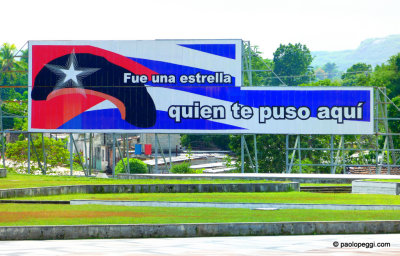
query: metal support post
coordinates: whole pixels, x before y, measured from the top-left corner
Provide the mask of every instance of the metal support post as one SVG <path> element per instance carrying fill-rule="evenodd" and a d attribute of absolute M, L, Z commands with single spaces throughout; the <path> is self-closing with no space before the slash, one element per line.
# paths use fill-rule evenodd
<path fill-rule="evenodd" d="M 345 158 L 345 148 L 344 135 L 341 135 L 342 145 L 341 149 L 342 161 L 342 171 L 344 175 L 345 173 L 345 167 L 346 163 Z"/>
<path fill-rule="evenodd" d="M 254 165 L 250 154 L 249 151 L 246 140 L 244 140 L 244 143 L 246 151 L 247 152 L 250 163 L 251 168 L 255 171 L 255 167 Z"/>
<path fill-rule="evenodd" d="M 72 177 L 73 173 L 73 136 L 71 132 L 70 134 L 70 174 Z"/>
<path fill-rule="evenodd" d="M 244 173 L 244 135 L 241 135 L 241 173 Z"/>
<path fill-rule="evenodd" d="M 333 172 L 335 175 L 337 167 L 339 160 L 340 148 L 341 150 L 342 144 L 342 136 L 340 139 L 339 145 L 337 149 L 338 149 L 336 153 L 334 168 L 334 172 Z"/>
<path fill-rule="evenodd" d="M 154 172 L 157 173 L 158 171 L 158 147 L 157 138 L 157 134 L 155 134 L 155 140 L 154 138 L 155 142 L 155 168 Z"/>
<path fill-rule="evenodd" d="M 117 147 L 119 154 L 121 162 L 122 161 L 124 168 L 125 172 L 127 172 L 128 168 L 127 170 L 127 166 L 123 160 L 123 155 L 119 146 L 119 143 L 116 143 L 116 147 Z M 122 135 L 119 137 L 122 138 Z"/>
<path fill-rule="evenodd" d="M 30 133 L 28 133 L 28 153 L 27 151 L 28 155 L 28 164 L 27 162 L 28 166 L 27 165 L 28 169 L 28 174 L 30 174 L 31 168 L 30 166 L 31 162 L 30 164 L 31 158 L 30 160 L 31 155 L 30 148 L 31 150 L 30 142 L 31 138 L 30 137 Z"/>
<path fill-rule="evenodd" d="M 165 156 L 160 143 L 157 135 L 156 138 L 157 142 L 160 147 L 160 151 L 164 162 L 164 164 L 166 167 L 168 171 L 169 171 Z"/>
<path fill-rule="evenodd" d="M 257 139 L 255 134 L 253 135 L 254 137 L 254 147 L 255 159 L 255 163 L 256 173 L 258 173 L 258 161 L 257 146 Z"/>
<path fill-rule="evenodd" d="M 90 176 L 92 172 L 93 162 L 93 133 L 89 133 L 89 157 L 88 161 L 89 165 L 88 173 Z"/>
<path fill-rule="evenodd" d="M 378 153 L 379 147 L 379 134 L 378 136 L 379 130 L 379 119 L 376 119 L 375 122 L 375 136 L 376 140 L 375 147 L 375 166 L 376 164 L 375 170 L 375 174 L 378 174 L 378 167 L 379 157 Z M 376 118 L 379 118 L 379 104 L 381 104 L 380 100 L 380 96 L 378 90 L 375 90 L 375 98 L 376 104 L 375 109 L 376 107 Z"/>
<path fill-rule="evenodd" d="M 168 134 L 168 140 L 169 154 L 169 166 L 171 170 L 172 167 L 172 163 L 171 148 L 171 141 L 170 134 Z"/>
<path fill-rule="evenodd" d="M 331 170 L 331 174 L 334 174 L 334 151 L 333 153 L 334 149 L 334 135 L 331 135 L 330 144 L 330 162 Z"/>
<path fill-rule="evenodd" d="M 252 83 L 252 65 L 251 61 L 252 53 L 250 42 L 249 40 L 248 45 L 248 51 L 249 49 L 248 54 L 249 54 L 248 57 L 249 65 L 248 63 L 249 71 L 249 84 L 250 86 L 254 85 Z"/>
<path fill-rule="evenodd" d="M 286 135 L 285 138 L 285 169 L 286 173 L 289 173 L 289 167 L 288 158 L 289 150 L 288 152 L 289 144 L 289 135 Z"/>
<path fill-rule="evenodd" d="M 297 145 L 299 142 L 299 135 L 296 136 L 295 144 L 293 148 L 292 156 L 291 157 L 291 161 L 289 167 L 288 173 L 291 173 L 292 168 L 295 156 L 295 152 L 296 152 Z"/>
<path fill-rule="evenodd" d="M 379 161 L 378 167 L 376 171 L 376 174 L 381 174 L 382 164 L 383 166 L 383 161 L 385 157 L 385 150 L 387 146 L 388 142 L 388 136 L 385 137 L 384 145 L 381 151 L 381 157 Z"/>
<path fill-rule="evenodd" d="M 298 149 L 299 165 L 299 173 L 302 173 L 302 166 L 301 151 L 301 144 L 300 135 L 298 135 L 299 140 L 298 143 Z"/>
<path fill-rule="evenodd" d="M 130 162 L 129 149 L 128 138 L 128 134 L 126 134 L 125 139 L 126 157 L 127 155 L 127 173 L 130 173 Z"/>
<path fill-rule="evenodd" d="M 5 137 L 4 132 L 1 132 L 1 136 L 2 148 L 2 155 L 3 167 L 6 168 L 5 155 Z M 2 126 L 1 129 L 3 129 Z"/>
<path fill-rule="evenodd" d="M 83 172 L 85 169 L 84 164 L 80 154 L 78 150 L 74 139 L 72 135 L 71 139 L 72 137 L 72 141 L 76 152 L 78 156 L 78 160 L 79 159 Z"/>
<path fill-rule="evenodd" d="M 43 175 L 46 175 L 47 171 L 47 162 L 46 160 L 47 156 L 46 158 L 45 145 L 44 139 L 44 135 L 42 132 L 42 142 L 43 158 L 44 170 Z"/>
<path fill-rule="evenodd" d="M 31 140 L 32 147 L 36 156 L 38 163 L 38 165 L 42 172 L 43 174 L 43 168 L 39 158 L 39 156 L 36 150 L 33 140 Z"/>
<path fill-rule="evenodd" d="M 84 158 L 85 172 L 84 170 L 85 176 L 88 176 L 88 161 L 87 148 L 86 137 L 86 133 L 84 133 Z"/>
<path fill-rule="evenodd" d="M 115 133 L 113 133 L 113 152 L 112 157 L 113 157 L 112 161 L 113 159 L 112 170 L 112 177 L 115 178 L 115 168 L 116 154 L 115 150 L 116 152 L 116 142 Z"/>

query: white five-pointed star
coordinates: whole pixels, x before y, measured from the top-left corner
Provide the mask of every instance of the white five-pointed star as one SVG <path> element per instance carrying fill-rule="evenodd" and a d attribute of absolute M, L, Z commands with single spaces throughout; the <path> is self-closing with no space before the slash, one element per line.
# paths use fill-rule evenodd
<path fill-rule="evenodd" d="M 99 70 L 99 68 L 78 68 L 78 62 L 76 57 L 74 51 L 72 51 L 65 66 L 54 65 L 52 64 L 47 64 L 46 67 L 56 74 L 60 78 L 54 88 L 55 90 L 66 87 L 71 87 L 71 83 L 68 83 L 71 79 L 72 83 L 72 87 L 83 88 L 82 83 L 81 85 L 81 80 L 87 76 Z"/>
<path fill-rule="evenodd" d="M 80 70 L 76 70 L 75 67 L 74 58 L 72 58 L 73 60 L 70 64 L 68 69 L 61 69 L 59 70 L 65 74 L 64 80 L 61 82 L 64 83 L 68 81 L 71 80 L 77 85 L 79 84 L 77 76 L 85 71 Z"/>

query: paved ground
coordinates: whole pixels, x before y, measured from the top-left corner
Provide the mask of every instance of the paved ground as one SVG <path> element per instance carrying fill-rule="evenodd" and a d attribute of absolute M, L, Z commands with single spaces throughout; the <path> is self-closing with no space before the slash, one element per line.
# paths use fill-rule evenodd
<path fill-rule="evenodd" d="M 142 239 L 120 239 L 98 240 L 72 240 L 50 241 L 0 241 L 0 255 L 40 255 L 40 256 L 51 255 L 141 255 L 214 255 L 332 255 L 400 255 L 400 234 L 383 234 L 379 235 L 326 235 L 304 236 L 236 237 L 188 238 Z M 357 248 L 352 247 L 340 248 L 347 243 L 364 243 L 364 248 Z M 385 248 L 377 247 L 379 243 L 390 243 L 390 247 Z M 334 241 L 338 242 L 338 247 L 334 246 Z M 374 244 L 375 248 L 365 248 Z"/>

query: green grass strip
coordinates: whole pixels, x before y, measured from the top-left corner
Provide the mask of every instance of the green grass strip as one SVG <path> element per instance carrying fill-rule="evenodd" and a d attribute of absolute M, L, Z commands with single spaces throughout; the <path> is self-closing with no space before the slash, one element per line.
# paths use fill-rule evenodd
<path fill-rule="evenodd" d="M 65 200 L 82 199 L 105 200 L 117 200 L 140 201 L 170 201 L 193 202 L 230 202 L 253 203 L 296 203 L 319 204 L 340 204 L 393 205 L 400 205 L 400 197 L 395 195 L 354 194 L 332 193 L 289 192 L 270 192 L 266 193 L 261 192 L 257 193 L 131 193 L 109 194 L 74 194 L 49 196 L 9 198 L 6 199 L 25 200 Z"/>
<path fill-rule="evenodd" d="M 282 181 L 254 180 L 224 180 L 220 179 L 212 180 L 199 179 L 185 180 L 152 179 L 109 179 L 89 177 L 60 176 L 42 175 L 13 174 L 12 174 L 8 174 L 6 178 L 0 178 L 0 189 L 15 188 L 41 187 L 52 186 L 75 185 L 100 185 L 123 184 L 221 184 L 244 183 L 282 183 Z"/>
<path fill-rule="evenodd" d="M 246 209 L 191 208 L 146 207 L 107 206 L 99 205 L 41 205 L 19 204 L 2 204 L 0 210 L 0 226 L 41 225 L 72 225 L 95 224 L 156 224 L 179 223 L 216 223 L 239 222 L 265 222 L 310 221 L 350 221 L 373 220 L 400 220 L 400 211 L 389 210 L 375 211 L 347 211 L 325 210 L 289 210 L 261 211 Z"/>

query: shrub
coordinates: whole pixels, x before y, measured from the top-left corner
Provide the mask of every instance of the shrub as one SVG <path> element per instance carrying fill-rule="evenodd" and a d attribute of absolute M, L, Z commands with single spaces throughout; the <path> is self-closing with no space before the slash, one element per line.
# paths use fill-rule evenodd
<path fill-rule="evenodd" d="M 132 158 L 131 159 L 130 157 L 129 162 L 130 173 L 147 173 L 148 169 L 146 164 L 142 161 L 138 159 Z M 123 158 L 122 160 L 118 161 L 118 162 L 115 167 L 115 172 L 116 174 L 120 173 L 124 173 L 126 172 L 124 167 L 124 163 L 126 167 L 127 165 L 127 158 Z"/>
<path fill-rule="evenodd" d="M 60 140 L 56 140 L 51 138 L 44 137 L 44 142 L 46 150 L 46 157 L 47 167 L 49 171 L 54 167 L 58 166 L 62 166 L 68 163 L 69 157 L 69 153 L 65 146 L 65 142 Z M 21 141 L 17 141 L 14 143 L 7 143 L 6 154 L 7 158 L 15 162 L 15 169 L 21 172 L 26 172 L 26 166 L 28 155 L 28 140 L 26 139 Z M 39 161 L 43 161 L 42 141 L 41 137 L 32 136 L 34 146 L 36 150 L 37 156 L 34 152 L 32 144 L 31 147 L 31 161 L 35 162 L 39 156 Z M 38 170 L 38 168 L 32 165 L 32 170 Z"/>
<path fill-rule="evenodd" d="M 195 171 L 194 170 L 190 168 L 190 162 L 182 162 L 184 163 L 173 165 L 172 168 L 169 170 L 173 173 L 184 174 L 191 173 L 195 173 Z"/>

